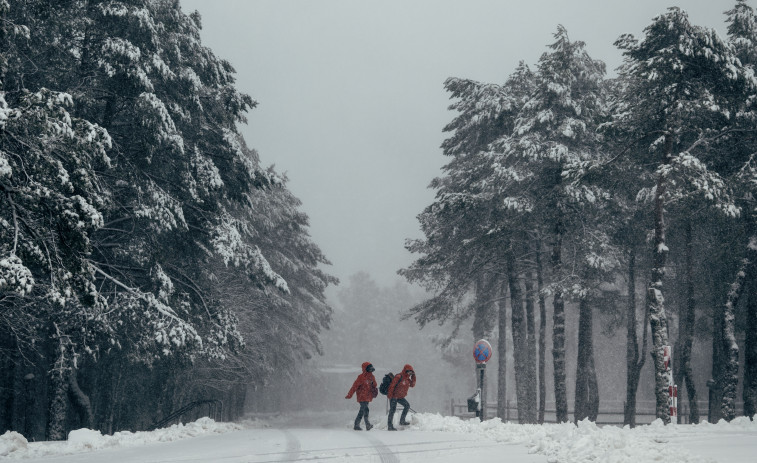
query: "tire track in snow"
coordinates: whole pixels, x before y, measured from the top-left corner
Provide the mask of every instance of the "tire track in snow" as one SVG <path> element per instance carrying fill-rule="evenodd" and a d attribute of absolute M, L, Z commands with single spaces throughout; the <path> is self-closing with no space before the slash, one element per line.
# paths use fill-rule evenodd
<path fill-rule="evenodd" d="M 280 430 L 284 433 L 286 440 L 286 446 L 285 451 L 280 461 L 295 461 L 299 458 L 301 451 L 301 445 L 299 439 L 290 431 L 286 429 Z"/>
<path fill-rule="evenodd" d="M 362 436 L 366 439 L 371 443 L 378 454 L 381 463 L 399 463 L 400 461 L 399 457 L 381 440 L 371 435 L 363 434 Z"/>

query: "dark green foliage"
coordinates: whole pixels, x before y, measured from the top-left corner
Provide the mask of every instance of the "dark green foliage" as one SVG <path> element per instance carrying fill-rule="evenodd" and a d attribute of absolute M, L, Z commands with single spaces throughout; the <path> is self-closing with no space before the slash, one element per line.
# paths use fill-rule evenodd
<path fill-rule="evenodd" d="M 308 219 L 298 208 L 300 204 L 275 172 L 261 168 L 257 154 L 247 148 L 235 127 L 257 103 L 235 88 L 234 68 L 201 44 L 199 15 L 186 16 L 174 0 L 72 1 L 0 0 L 0 196 L 0 357 L 2 369 L 4 426 L 37 438 L 63 439 L 71 426 L 95 426 L 102 430 L 143 429 L 185 402 L 196 398 L 232 400 L 238 408 L 226 408 L 228 418 L 240 413 L 247 384 L 263 382 L 276 361 L 256 352 L 274 332 L 289 342 L 279 347 L 280 362 L 320 353 L 319 331 L 329 326 L 331 309 L 325 302 L 324 289 L 337 281 L 316 267 L 328 261 L 307 235 Z M 18 385 L 26 380 L 33 389 L 50 391 L 31 401 Z M 47 429 L 28 424 L 47 414 Z"/>

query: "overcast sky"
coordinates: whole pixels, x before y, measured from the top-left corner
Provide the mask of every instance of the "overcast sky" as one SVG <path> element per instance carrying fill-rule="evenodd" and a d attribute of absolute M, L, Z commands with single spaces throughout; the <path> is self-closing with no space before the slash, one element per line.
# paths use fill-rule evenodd
<path fill-rule="evenodd" d="M 452 76 L 502 84 L 521 59 L 532 66 L 551 42 L 558 23 L 566 27 L 572 40 L 584 41 L 591 56 L 606 61 L 610 75 L 621 62 L 621 55 L 612 43 L 624 32 L 639 36 L 652 18 L 674 4 L 689 12 L 692 23 L 715 28 L 725 36 L 724 11 L 735 5 L 735 0 L 681 0 L 676 3 L 657 0 L 538 0 L 504 1 L 390 0 L 372 1 L 346 0 L 180 0 L 186 14 L 197 9 L 203 18 L 202 40 L 218 56 L 230 61 L 237 71 L 238 87 L 260 103 L 249 115 L 249 124 L 241 129 L 250 147 L 257 149 L 265 166 L 273 164 L 290 178 L 289 189 L 304 202 L 302 208 L 310 217 L 312 238 L 334 264 L 326 270 L 346 283 L 349 275 L 361 270 L 369 272 L 378 283 L 388 285 L 400 278 L 395 271 L 410 264 L 414 257 L 404 249 L 405 238 L 422 238 L 416 217 L 433 199 L 434 192 L 426 187 L 446 161 L 439 147 L 445 136 L 441 129 L 454 117 L 442 82 Z"/>

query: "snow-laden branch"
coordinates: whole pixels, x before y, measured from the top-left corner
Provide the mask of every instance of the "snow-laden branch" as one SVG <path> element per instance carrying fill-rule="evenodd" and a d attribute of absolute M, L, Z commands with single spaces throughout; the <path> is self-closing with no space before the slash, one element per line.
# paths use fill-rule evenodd
<path fill-rule="evenodd" d="M 89 264 L 92 269 L 97 273 L 134 296 L 142 300 L 155 309 L 163 315 L 187 327 L 191 331 L 196 335 L 196 330 L 175 314 L 171 308 L 161 303 L 154 298 L 147 295 L 123 283 L 100 268 L 90 261 Z"/>

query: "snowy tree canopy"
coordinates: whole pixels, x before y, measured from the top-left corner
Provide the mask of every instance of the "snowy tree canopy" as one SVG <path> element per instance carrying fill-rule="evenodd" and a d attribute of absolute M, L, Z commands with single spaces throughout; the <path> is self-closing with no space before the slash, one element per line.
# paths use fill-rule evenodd
<path fill-rule="evenodd" d="M 0 190 L 0 326 L 2 359 L 21 368 L 39 368 L 51 383 L 49 438 L 62 436 L 66 410 L 66 391 L 71 388 L 77 408 L 91 410 L 98 404 L 86 400 L 86 391 L 111 374 L 179 363 L 166 378 L 176 379 L 194 364 L 214 362 L 228 369 L 275 326 L 291 340 L 281 353 L 293 359 L 303 350 L 319 353 L 319 331 L 329 326 L 331 308 L 325 302 L 324 289 L 337 280 L 316 267 L 328 262 L 308 236 L 308 220 L 278 174 L 261 166 L 258 156 L 246 147 L 237 127 L 257 102 L 235 88 L 234 68 L 201 43 L 199 14 L 186 15 L 174 0 L 123 0 L 52 2 L 48 1 L 0 1 Z M 251 355 L 245 369 L 227 377 L 234 383 L 263 379 L 273 359 Z M 105 388 L 99 399 L 117 390 Z M 226 296 L 233 288 L 237 299 Z"/>

